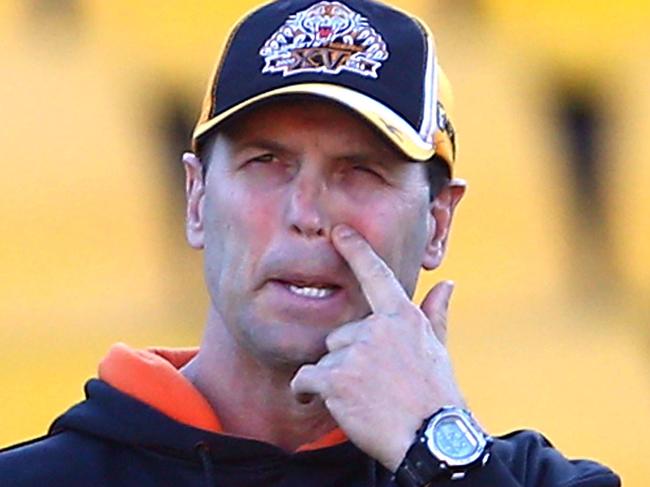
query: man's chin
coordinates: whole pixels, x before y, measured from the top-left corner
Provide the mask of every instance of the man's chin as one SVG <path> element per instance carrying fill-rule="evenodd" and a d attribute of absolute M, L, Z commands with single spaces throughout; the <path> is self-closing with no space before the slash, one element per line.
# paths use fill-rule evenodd
<path fill-rule="evenodd" d="M 261 351 L 263 356 L 263 361 L 267 364 L 278 370 L 295 371 L 305 364 L 312 364 L 318 362 L 327 352 L 324 338 L 320 343 L 315 344 L 291 347 L 267 347 Z"/>
<path fill-rule="evenodd" d="M 304 364 L 315 363 L 319 361 L 321 357 L 327 353 L 325 341 L 330 330 L 302 324 L 275 324 L 265 323 L 258 326 L 245 328 L 239 340 L 241 345 L 259 362 L 272 369 L 289 371 L 296 370 Z"/>

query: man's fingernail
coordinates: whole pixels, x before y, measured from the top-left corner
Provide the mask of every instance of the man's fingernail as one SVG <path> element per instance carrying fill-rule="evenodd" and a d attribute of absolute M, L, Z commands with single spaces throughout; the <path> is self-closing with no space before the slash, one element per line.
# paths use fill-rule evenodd
<path fill-rule="evenodd" d="M 350 227 L 346 225 L 338 225 L 335 230 L 336 233 L 338 238 L 343 239 L 347 239 L 351 238 L 355 235 L 355 231 Z"/>

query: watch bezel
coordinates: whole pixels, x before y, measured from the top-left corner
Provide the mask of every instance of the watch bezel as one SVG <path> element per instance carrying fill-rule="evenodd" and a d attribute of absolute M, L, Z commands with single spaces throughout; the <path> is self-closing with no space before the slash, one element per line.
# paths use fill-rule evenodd
<path fill-rule="evenodd" d="M 435 457 L 449 468 L 469 466 L 482 458 L 488 444 L 488 437 L 470 413 L 462 409 L 454 407 L 445 407 L 432 417 L 423 434 L 426 439 L 426 446 Z M 435 431 L 437 426 L 442 422 L 451 418 L 456 419 L 462 426 L 461 428 L 466 436 L 470 435 L 474 440 L 476 445 L 473 452 L 469 455 L 461 458 L 452 457 L 440 449 L 437 444 L 435 438 Z"/>

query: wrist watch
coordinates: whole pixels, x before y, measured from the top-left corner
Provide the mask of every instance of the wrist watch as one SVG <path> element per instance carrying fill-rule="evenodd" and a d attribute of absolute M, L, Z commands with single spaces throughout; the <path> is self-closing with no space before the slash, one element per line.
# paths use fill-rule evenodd
<path fill-rule="evenodd" d="M 407 452 L 405 457 L 395 473 L 395 480 L 400 487 L 424 487 L 436 479 L 459 479 L 464 477 L 469 470 L 484 466 L 489 458 L 492 438 L 486 434 L 468 410 L 452 406 L 445 406 L 425 420 L 417 433 L 416 439 Z"/>

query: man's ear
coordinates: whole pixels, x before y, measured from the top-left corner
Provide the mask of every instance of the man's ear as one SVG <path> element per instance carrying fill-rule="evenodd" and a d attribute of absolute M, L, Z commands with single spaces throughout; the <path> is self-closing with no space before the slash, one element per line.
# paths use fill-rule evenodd
<path fill-rule="evenodd" d="M 452 179 L 440 192 L 431 204 L 431 216 L 432 222 L 430 239 L 425 250 L 422 267 L 427 270 L 432 270 L 438 267 L 441 263 L 445 254 L 450 229 L 455 209 L 465 193 L 466 187 L 466 181 L 459 179 Z"/>
<path fill-rule="evenodd" d="M 185 152 L 182 158 L 185 170 L 186 178 L 186 238 L 191 247 L 201 250 L 204 246 L 204 232 L 203 207 L 205 192 L 205 186 L 203 164 L 197 155 L 191 152 Z"/>

